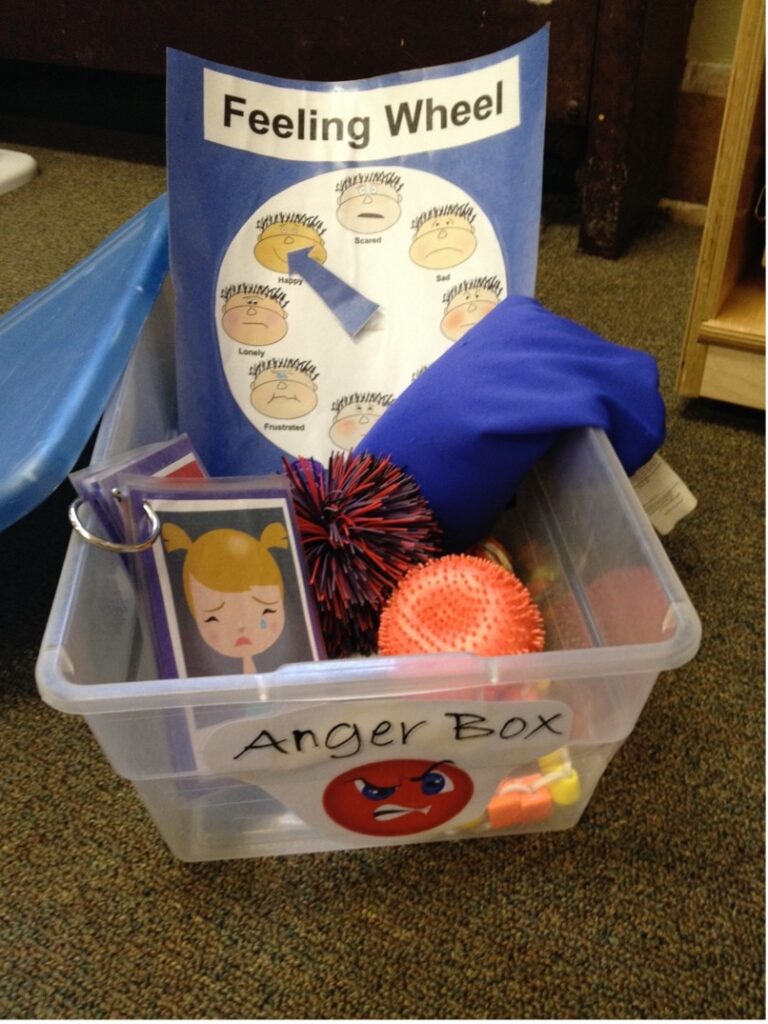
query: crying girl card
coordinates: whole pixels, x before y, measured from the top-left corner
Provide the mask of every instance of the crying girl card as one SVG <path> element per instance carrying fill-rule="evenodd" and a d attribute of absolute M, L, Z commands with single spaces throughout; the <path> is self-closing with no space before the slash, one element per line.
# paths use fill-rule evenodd
<path fill-rule="evenodd" d="M 173 50 L 168 55 L 168 171 L 172 278 L 176 295 L 176 345 L 180 428 L 188 433 L 210 473 L 220 476 L 279 472 L 284 457 L 314 457 L 325 464 L 332 453 L 353 450 L 391 403 L 431 364 L 509 294 L 533 295 L 539 234 L 548 37 L 545 29 L 522 43 L 474 60 L 349 82 L 300 82 L 224 66 Z"/>
<path fill-rule="evenodd" d="M 120 479 L 136 534 L 140 534 L 147 504 L 160 522 L 159 534 L 153 545 L 139 556 L 139 576 L 160 675 L 166 678 L 272 672 L 284 663 L 314 661 L 325 657 L 313 602 L 308 589 L 289 489 L 285 478 L 276 475 L 249 480 L 164 480 L 126 475 Z"/>

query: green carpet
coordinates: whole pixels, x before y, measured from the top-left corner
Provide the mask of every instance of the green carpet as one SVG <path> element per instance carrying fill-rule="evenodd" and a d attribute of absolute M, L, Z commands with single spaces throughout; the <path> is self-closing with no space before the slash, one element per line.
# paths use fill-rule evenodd
<path fill-rule="evenodd" d="M 761 414 L 712 402 L 678 400 L 673 384 L 701 236 L 697 229 L 659 222 L 618 262 L 606 262 L 578 253 L 576 224 L 544 221 L 538 292 L 543 303 L 618 342 L 648 349 L 659 359 L 669 415 L 665 455 L 700 500 L 698 509 L 663 542 L 703 622 L 703 641 L 698 657 L 682 669 L 661 675 L 633 734 L 615 757 L 577 828 L 561 833 L 285 858 L 186 865 L 172 858 L 128 784 L 113 773 L 84 722 L 51 710 L 37 697 L 33 669 L 68 536 L 69 485 L 0 537 L 0 722 L 3 891 L 0 900 L 0 1013 L 6 1018 L 419 1018 L 764 1018 L 764 422 Z M 32 184 L 0 198 L 1 310 L 51 281 L 166 187 L 155 143 L 133 138 L 99 140 L 40 125 L 37 145 L 16 145 L 37 157 L 42 173 Z"/>

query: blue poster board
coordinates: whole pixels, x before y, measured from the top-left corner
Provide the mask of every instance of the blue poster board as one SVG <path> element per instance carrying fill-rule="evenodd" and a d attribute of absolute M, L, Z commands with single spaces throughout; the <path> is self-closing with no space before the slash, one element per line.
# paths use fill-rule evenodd
<path fill-rule="evenodd" d="M 176 295 L 176 334 L 180 429 L 187 432 L 212 476 L 279 471 L 283 457 L 311 456 L 326 462 L 332 452 L 352 450 L 391 402 L 484 315 L 510 294 L 533 295 L 538 251 L 546 92 L 548 29 L 521 43 L 476 60 L 345 83 L 292 81 L 229 68 L 176 51 L 168 53 L 168 150 L 171 268 Z"/>

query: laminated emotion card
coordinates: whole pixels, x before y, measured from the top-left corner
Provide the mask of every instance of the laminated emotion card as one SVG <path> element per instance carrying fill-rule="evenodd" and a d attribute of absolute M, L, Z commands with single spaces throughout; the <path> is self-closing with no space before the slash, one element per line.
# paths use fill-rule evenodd
<path fill-rule="evenodd" d="M 139 586 L 154 645 L 158 670 L 163 678 L 268 673 L 289 662 L 317 661 L 325 656 L 313 599 L 308 587 L 289 485 L 285 478 L 277 475 L 254 478 L 192 479 L 144 477 L 128 474 L 118 477 L 138 536 L 148 506 L 160 524 L 157 538 L 149 549 L 135 556 Z"/>

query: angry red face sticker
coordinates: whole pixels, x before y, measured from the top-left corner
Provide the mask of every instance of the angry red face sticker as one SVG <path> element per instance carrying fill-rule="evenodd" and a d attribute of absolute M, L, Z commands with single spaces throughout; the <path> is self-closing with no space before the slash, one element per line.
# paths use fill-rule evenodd
<path fill-rule="evenodd" d="M 353 768 L 331 781 L 324 792 L 323 805 L 326 812 L 335 823 L 354 832 L 375 836 L 404 836 L 430 830 L 450 820 L 465 807 L 473 795 L 474 787 L 469 775 L 450 761 L 434 761 L 411 759 L 378 762 Z"/>

